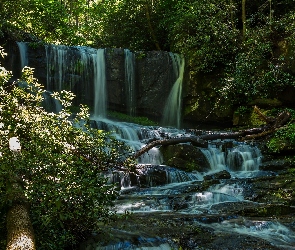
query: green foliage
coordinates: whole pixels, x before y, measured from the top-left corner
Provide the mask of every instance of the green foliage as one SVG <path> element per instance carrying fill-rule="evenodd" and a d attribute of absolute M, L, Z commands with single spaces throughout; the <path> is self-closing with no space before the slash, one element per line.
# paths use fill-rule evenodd
<path fill-rule="evenodd" d="M 160 33 L 158 36 L 157 26 L 158 20 L 157 7 L 161 1 L 143 1 L 139 0 L 127 1 L 119 0 L 121 1 L 110 0 L 112 1 L 104 1 L 99 7 L 103 13 L 101 20 L 102 31 L 95 42 L 96 45 L 106 47 L 118 47 L 129 48 L 133 50 L 152 50 L 156 49 L 155 42 L 152 37 L 151 32 L 151 28 L 156 33 L 156 37 L 161 38 Z"/>
<path fill-rule="evenodd" d="M 112 111 L 108 112 L 108 116 L 112 119 L 113 119 L 126 122 L 134 123 L 139 124 L 145 126 L 155 126 L 158 124 L 155 122 L 150 120 L 146 117 L 142 117 L 134 116 L 136 117 L 131 116 L 121 113 Z"/>
<path fill-rule="evenodd" d="M 239 106 L 235 112 L 238 114 L 242 115 L 248 113 L 253 109 L 245 106 Z"/>
<path fill-rule="evenodd" d="M 283 55 L 276 58 L 274 54 L 275 44 L 271 37 L 277 32 L 273 30 L 258 28 L 260 29 L 254 29 L 243 44 L 239 53 L 237 53 L 234 63 L 229 62 L 225 72 L 225 76 L 221 81 L 222 86 L 219 91 L 222 98 L 233 100 L 235 105 L 242 105 L 258 98 L 267 98 L 275 96 L 287 86 L 295 84 L 295 76 L 288 70 L 286 70 L 287 58 Z"/>
<path fill-rule="evenodd" d="M 204 0 L 200 1 L 178 1 L 175 8 L 176 12 L 171 14 L 169 22 L 170 23 L 169 38 L 172 50 L 186 55 L 189 58 L 191 67 L 196 71 L 203 71 L 208 72 L 232 57 L 237 47 L 238 37 L 239 34 L 237 30 L 232 28 L 234 24 L 230 17 L 230 13 L 234 10 L 228 5 L 227 1 L 215 1 Z"/>
<path fill-rule="evenodd" d="M 287 126 L 285 126 L 279 129 L 269 141 L 267 145 L 269 151 L 274 153 L 278 153 L 284 150 L 292 150 L 295 146 L 295 128 L 294 117 Z M 290 112 L 292 118 L 295 114 L 295 110 L 289 109 L 288 108 L 288 112 Z"/>
<path fill-rule="evenodd" d="M 273 138 L 269 141 L 267 145 L 269 150 L 272 152 L 280 152 L 283 150 L 289 150 L 295 147 L 295 124 L 293 123 L 292 123 L 287 126 L 282 128 L 276 132 Z"/>
<path fill-rule="evenodd" d="M 115 168 L 124 161 L 130 149 L 124 144 L 114 139 L 104 132 L 92 129 L 88 126 L 89 116 L 87 107 L 81 106 L 76 118 L 72 120 L 70 110 L 73 94 L 66 91 L 52 94 L 56 99 L 60 100 L 64 108 L 57 114 L 46 112 L 42 106 L 44 89 L 33 76 L 31 69 L 25 67 L 19 87 L 17 82 L 12 84 L 7 88 L 9 73 L 1 67 L 0 76 L 0 96 L 1 100 L 0 109 L 0 150 L 1 154 L 0 163 L 0 186 L 1 192 L 0 199 L 1 211 L 9 204 L 10 200 L 9 180 L 17 176 L 22 180 L 24 192 L 30 204 L 31 217 L 37 238 L 37 249 L 63 249 L 67 246 L 76 244 L 80 238 L 98 228 L 101 222 L 106 222 L 111 219 L 114 214 L 111 210 L 112 201 L 118 196 L 117 187 L 108 183 L 103 173 L 106 170 Z M 8 148 L 8 142 L 11 137 L 17 137 L 21 145 L 21 153 L 16 155 Z M 132 167 L 134 163 L 129 160 L 125 167 Z"/>

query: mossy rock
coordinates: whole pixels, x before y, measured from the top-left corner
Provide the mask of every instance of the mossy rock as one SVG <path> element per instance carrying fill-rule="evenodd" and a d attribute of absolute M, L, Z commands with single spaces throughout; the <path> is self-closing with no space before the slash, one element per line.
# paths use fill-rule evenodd
<path fill-rule="evenodd" d="M 209 165 L 206 159 L 206 158 L 199 148 L 193 146 L 188 144 L 179 144 L 177 145 L 161 146 L 160 150 L 162 153 L 165 166 L 166 165 L 177 168 L 181 170 L 188 171 L 197 171 L 201 172 L 205 171 L 209 169 Z"/>
<path fill-rule="evenodd" d="M 260 98 L 258 99 L 256 99 L 252 101 L 247 105 L 252 106 L 257 106 L 261 108 L 269 108 L 280 107 L 282 104 L 282 102 L 275 98 L 274 99 Z"/>
<path fill-rule="evenodd" d="M 256 209 L 256 211 L 258 216 L 268 217 L 273 216 L 280 216 L 289 214 L 293 214 L 295 212 L 295 208 L 287 205 L 279 204 L 269 204 L 267 205 Z"/>
<path fill-rule="evenodd" d="M 285 139 L 273 137 L 268 143 L 268 149 L 269 153 L 277 153 L 281 154 L 294 153 L 295 149 L 295 144 L 294 144 L 289 141 Z"/>
<path fill-rule="evenodd" d="M 236 126 L 241 126 L 258 127 L 266 124 L 265 123 L 265 122 L 261 120 L 258 114 L 251 108 L 252 109 L 246 108 L 241 111 L 241 107 L 234 112 L 233 117 L 233 125 Z M 264 109 L 258 109 L 266 116 L 270 116 L 270 110 Z"/>

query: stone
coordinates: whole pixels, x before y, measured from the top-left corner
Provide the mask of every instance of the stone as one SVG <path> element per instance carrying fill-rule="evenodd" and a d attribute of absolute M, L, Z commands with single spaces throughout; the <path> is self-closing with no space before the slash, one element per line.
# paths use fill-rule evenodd
<path fill-rule="evenodd" d="M 224 170 L 213 174 L 206 175 L 204 176 L 204 180 L 214 180 L 218 179 L 216 180 L 223 179 L 230 179 L 231 177 L 230 173 L 228 171 Z"/>
<path fill-rule="evenodd" d="M 196 171 L 203 172 L 210 168 L 206 158 L 199 148 L 193 146 L 189 144 L 178 144 L 176 145 L 162 146 L 160 149 L 163 155 L 163 158 L 164 164 L 186 171 Z"/>
<path fill-rule="evenodd" d="M 265 162 L 264 162 L 260 165 L 260 169 L 266 171 L 277 171 L 284 170 L 290 166 L 290 163 L 285 160 L 281 159 L 277 159 L 279 160 L 273 160 Z"/>

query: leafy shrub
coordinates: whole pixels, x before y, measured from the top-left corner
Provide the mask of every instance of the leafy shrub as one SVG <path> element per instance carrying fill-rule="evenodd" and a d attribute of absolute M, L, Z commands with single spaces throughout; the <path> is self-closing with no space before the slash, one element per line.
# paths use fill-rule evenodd
<path fill-rule="evenodd" d="M 123 164 L 130 168 L 134 164 L 130 159 L 128 163 L 123 163 L 130 149 L 122 142 L 117 141 L 104 132 L 92 129 L 88 126 L 89 114 L 87 107 L 81 106 L 74 120 L 70 119 L 71 115 L 70 108 L 74 95 L 66 90 L 52 95 L 63 104 L 63 109 L 57 114 L 46 112 L 42 105 L 44 89 L 33 76 L 32 69 L 24 68 L 20 87 L 17 82 L 7 85 L 11 73 L 0 67 L 0 96 L 1 100 L 0 109 L 0 150 L 1 154 L 0 163 L 0 210 L 5 211 L 8 207 L 10 202 L 9 198 L 11 190 L 7 187 L 7 183 L 16 176 L 20 179 L 24 187 L 23 191 L 30 204 L 31 217 L 37 240 L 37 249 L 63 249 L 67 246 L 73 246 L 84 236 L 98 229 L 102 222 L 106 222 L 113 217 L 114 213 L 111 209 L 112 203 L 119 193 L 117 187 L 107 182 L 103 172 Z M 22 148 L 20 154 L 15 155 L 9 150 L 8 142 L 11 137 L 18 137 Z"/>

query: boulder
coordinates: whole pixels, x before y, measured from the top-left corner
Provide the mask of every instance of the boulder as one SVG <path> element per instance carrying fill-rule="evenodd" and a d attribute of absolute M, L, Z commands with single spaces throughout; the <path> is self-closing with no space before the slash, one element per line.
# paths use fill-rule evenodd
<path fill-rule="evenodd" d="M 163 155 L 163 158 L 164 164 L 186 171 L 196 171 L 203 172 L 209 169 L 209 165 L 206 158 L 200 149 L 196 147 L 189 144 L 178 144 L 176 145 L 162 146 L 160 149 Z"/>
<path fill-rule="evenodd" d="M 206 175 L 204 176 L 204 180 L 213 180 L 226 179 L 230 179 L 231 177 L 230 173 L 228 171 L 224 170 L 213 174 Z"/>
<path fill-rule="evenodd" d="M 278 160 L 273 160 L 265 162 L 264 162 L 260 165 L 260 169 L 266 171 L 279 171 L 287 169 L 290 165 L 290 162 L 287 161 L 282 159 L 276 159 Z"/>

